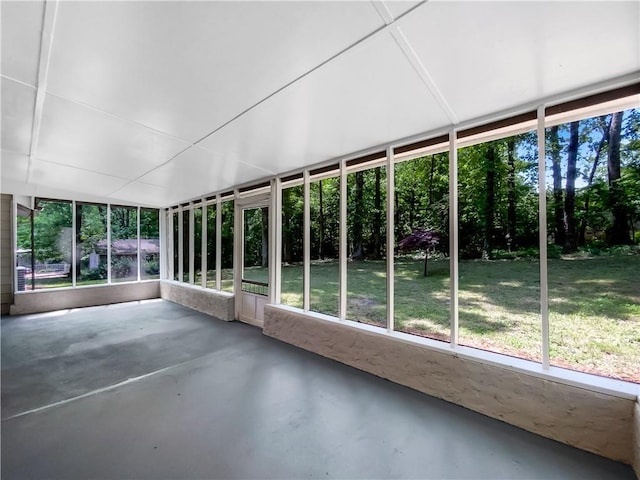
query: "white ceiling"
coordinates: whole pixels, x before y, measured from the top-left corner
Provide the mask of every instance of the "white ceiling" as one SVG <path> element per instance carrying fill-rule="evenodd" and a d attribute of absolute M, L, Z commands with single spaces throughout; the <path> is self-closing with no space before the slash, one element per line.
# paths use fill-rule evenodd
<path fill-rule="evenodd" d="M 11 2 L 2 0 L 2 190 L 7 193 L 167 206 L 404 138 L 531 106 L 537 102 L 593 85 L 595 90 L 638 81 L 640 69 L 640 2 L 494 2 L 416 1 L 156 2 Z"/>

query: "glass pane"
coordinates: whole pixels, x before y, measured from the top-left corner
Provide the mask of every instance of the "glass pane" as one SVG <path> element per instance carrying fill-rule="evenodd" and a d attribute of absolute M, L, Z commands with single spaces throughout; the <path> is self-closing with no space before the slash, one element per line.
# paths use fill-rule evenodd
<path fill-rule="evenodd" d="M 449 174 L 448 153 L 442 153 L 406 161 L 395 165 L 395 243 L 397 252 L 394 263 L 394 292 L 395 330 L 445 341 L 450 339 L 449 209 Z"/>
<path fill-rule="evenodd" d="M 233 292 L 233 259 L 234 251 L 233 247 L 234 241 L 234 201 L 230 200 L 222 203 L 222 227 L 221 238 L 222 242 L 221 251 L 221 277 L 222 285 L 221 287 L 223 291 Z"/>
<path fill-rule="evenodd" d="M 640 269 L 640 140 L 640 110 L 636 108 L 547 128 L 546 166 L 548 219 L 548 261 L 550 360 L 552 365 L 640 383 L 640 291 L 636 274 Z"/>
<path fill-rule="evenodd" d="M 216 288 L 216 204 L 211 204 L 207 206 L 207 253 L 206 251 L 207 259 L 207 288 Z"/>
<path fill-rule="evenodd" d="M 339 291 L 339 219 L 340 195 L 339 178 L 329 178 L 312 182 L 310 186 L 311 247 L 310 280 L 310 310 L 338 317 Z"/>
<path fill-rule="evenodd" d="M 35 282 L 35 289 L 62 287 L 72 286 L 72 202 L 38 200 L 34 220 L 34 238 L 35 256 L 32 260 L 31 249 L 31 218 L 21 216 L 17 217 L 17 239 L 18 243 L 17 258 L 17 265 L 25 274 L 24 282 L 19 278 L 17 291 L 32 289 Z"/>
<path fill-rule="evenodd" d="M 377 167 L 369 170 L 351 173 L 347 177 L 347 190 L 348 253 L 349 257 L 347 272 L 347 319 L 379 326 L 386 327 L 386 167 Z"/>
<path fill-rule="evenodd" d="M 173 215 L 173 271 L 173 280 L 179 280 L 179 216 L 178 212 L 174 212 Z"/>
<path fill-rule="evenodd" d="M 194 270 L 195 274 L 194 276 L 196 285 L 202 285 L 201 269 L 202 267 L 202 207 L 194 207 Z"/>
<path fill-rule="evenodd" d="M 190 267 L 189 263 L 190 247 L 189 237 L 190 211 L 185 209 L 182 213 L 182 228 L 183 250 L 182 264 L 183 266 L 183 277 L 181 280 L 184 282 L 189 282 L 189 277 Z"/>
<path fill-rule="evenodd" d="M 137 208 L 133 207 L 119 207 L 111 206 L 111 282 L 133 281 L 137 281 L 138 273 L 138 251 L 137 228 Z"/>
<path fill-rule="evenodd" d="M 160 260 L 159 255 L 160 251 L 159 230 L 159 211 L 154 209 L 149 209 L 143 208 L 140 212 L 140 240 L 141 270 L 140 274 L 142 280 L 156 279 L 160 278 Z"/>
<path fill-rule="evenodd" d="M 537 139 L 535 131 L 460 149 L 458 154 L 459 190 L 459 344 L 537 361 L 541 361 L 541 333 L 539 285 L 539 256 L 537 170 Z"/>
<path fill-rule="evenodd" d="M 303 245 L 304 189 L 303 185 L 282 189 L 282 256 L 281 279 L 281 303 L 294 307 L 303 308 Z"/>
<path fill-rule="evenodd" d="M 76 285 L 102 284 L 107 282 L 107 212 L 106 205 L 85 204 L 79 203 L 76 206 Z"/>
<path fill-rule="evenodd" d="M 243 245 L 243 253 L 244 262 L 242 279 L 257 282 L 268 283 L 268 207 L 243 209 L 244 232 Z"/>

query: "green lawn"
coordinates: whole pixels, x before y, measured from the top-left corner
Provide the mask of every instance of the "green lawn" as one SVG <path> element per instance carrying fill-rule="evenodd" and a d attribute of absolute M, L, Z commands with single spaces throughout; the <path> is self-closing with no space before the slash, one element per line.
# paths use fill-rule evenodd
<path fill-rule="evenodd" d="M 553 365 L 640 382 L 640 287 L 636 277 L 640 269 L 640 254 L 630 255 L 591 257 L 574 256 L 548 260 L 550 335 L 550 356 Z M 534 260 L 496 260 L 492 261 L 461 261 L 459 265 L 459 340 L 460 344 L 539 361 L 541 357 L 539 297 L 539 262 Z M 422 260 L 408 257 L 396 258 L 395 275 L 395 329 L 441 340 L 449 341 L 450 281 L 448 260 L 429 260 L 429 276 L 422 277 Z M 386 315 L 386 278 L 384 261 L 349 262 L 347 319 L 384 326 Z M 335 315 L 337 311 L 339 286 L 337 261 L 311 265 L 311 310 Z M 282 303 L 302 307 L 302 266 L 282 266 Z"/>

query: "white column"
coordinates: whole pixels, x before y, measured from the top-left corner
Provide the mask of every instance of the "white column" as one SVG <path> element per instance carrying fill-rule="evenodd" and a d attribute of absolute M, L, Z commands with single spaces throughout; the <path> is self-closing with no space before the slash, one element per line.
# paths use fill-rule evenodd
<path fill-rule="evenodd" d="M 184 277 L 183 258 L 184 254 L 183 235 L 183 211 L 182 207 L 179 207 L 178 214 L 178 281 L 182 282 Z"/>
<path fill-rule="evenodd" d="M 310 223 L 310 189 L 309 170 L 304 170 L 304 200 L 303 239 L 304 243 L 303 250 L 303 307 L 304 311 L 309 311 L 310 305 L 310 246 L 311 240 Z"/>
<path fill-rule="evenodd" d="M 395 245 L 394 226 L 394 217 L 395 205 L 394 200 L 395 196 L 394 169 L 394 152 L 392 147 L 387 147 L 387 163 L 386 167 L 387 179 L 387 240 L 387 244 L 386 248 L 387 256 L 387 328 L 388 333 L 394 331 L 394 249 Z"/>
<path fill-rule="evenodd" d="M 206 203 L 206 199 L 204 197 L 202 200 L 202 204 L 201 227 L 202 227 L 201 236 L 201 286 L 206 289 L 207 285 L 208 256 L 208 207 Z"/>
<path fill-rule="evenodd" d="M 215 287 L 217 290 L 221 290 L 221 261 L 222 256 L 221 252 L 222 244 L 222 237 L 221 239 L 222 231 L 222 212 L 221 199 L 220 195 L 217 195 L 216 200 L 216 268 L 216 272 Z"/>
<path fill-rule="evenodd" d="M 272 268 L 273 272 L 274 285 L 272 289 L 273 293 L 272 303 L 277 304 L 281 304 L 281 286 L 282 240 L 282 186 L 280 178 L 276 178 L 273 183 L 272 194 L 272 203 L 274 206 L 273 216 L 274 214 L 274 242 L 272 247 L 274 263 Z"/>
<path fill-rule="evenodd" d="M 547 260 L 547 226 L 546 185 L 546 154 L 545 131 L 545 108 L 542 104 L 537 111 L 537 130 L 538 152 L 538 179 L 539 221 L 539 241 L 540 263 L 540 307 L 542 330 L 542 364 L 544 369 L 549 369 L 550 362 L 549 357 L 549 327 L 548 304 L 548 283 Z"/>
<path fill-rule="evenodd" d="M 449 137 L 449 228 L 450 244 L 449 246 L 450 254 L 450 342 L 452 347 L 455 348 L 458 342 L 458 232 L 458 168 L 457 133 L 455 129 L 451 129 Z"/>
<path fill-rule="evenodd" d="M 345 320 L 346 316 L 347 296 L 347 197 L 347 180 L 346 163 L 343 159 L 340 164 L 340 207 L 339 211 L 340 219 L 340 223 L 339 266 L 340 270 L 339 275 L 340 279 L 339 304 L 339 316 L 340 320 Z"/>
<path fill-rule="evenodd" d="M 137 208 L 137 282 L 141 281 L 141 267 L 142 269 L 141 252 L 141 208 L 139 205 Z"/>
<path fill-rule="evenodd" d="M 111 283 L 111 240 L 111 204 L 106 204 L 107 228 L 107 284 Z"/>
<path fill-rule="evenodd" d="M 159 229 L 158 233 L 159 237 L 159 245 L 160 279 L 172 279 L 172 275 L 169 274 L 171 261 L 170 263 L 169 259 L 172 259 L 172 242 L 169 241 L 170 237 L 168 233 L 169 225 L 173 224 L 169 220 L 169 210 L 162 211 L 159 208 L 158 213 Z"/>
<path fill-rule="evenodd" d="M 188 231 L 189 239 L 188 238 L 189 246 L 189 283 L 194 285 L 195 281 L 195 239 L 195 207 L 192 203 L 189 207 L 189 227 Z"/>
<path fill-rule="evenodd" d="M 76 288 L 77 280 L 77 274 L 76 270 L 77 260 L 77 244 L 76 229 L 79 228 L 76 224 L 76 211 L 77 207 L 75 199 L 72 202 L 72 252 L 71 259 L 72 263 L 71 267 L 72 275 L 72 286 Z"/>

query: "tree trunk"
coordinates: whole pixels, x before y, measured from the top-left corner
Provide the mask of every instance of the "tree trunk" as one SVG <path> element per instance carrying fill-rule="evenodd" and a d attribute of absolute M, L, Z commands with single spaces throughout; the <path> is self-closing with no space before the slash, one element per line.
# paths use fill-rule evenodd
<path fill-rule="evenodd" d="M 76 236 L 76 253 L 75 268 L 76 278 L 79 279 L 81 278 L 81 267 L 82 247 L 81 249 L 82 241 L 81 231 L 83 226 L 82 219 L 82 214 L 83 208 L 81 205 L 77 205 L 75 211 L 75 215 L 76 219 L 75 223 L 76 227 L 76 231 L 74 233 Z M 178 270 L 176 269 L 175 275 L 177 275 Z M 176 254 L 177 257 L 177 251 Z"/>
<path fill-rule="evenodd" d="M 359 260 L 363 258 L 363 251 L 362 247 L 363 237 L 363 224 L 362 224 L 364 212 L 363 198 L 364 180 L 364 171 L 355 172 L 355 208 L 353 222 L 353 246 L 352 259 Z"/>
<path fill-rule="evenodd" d="M 283 225 L 282 240 L 282 261 L 285 263 L 291 263 L 292 248 L 290 218 L 291 220 L 290 193 L 291 189 L 283 189 L 282 192 L 283 197 L 282 202 Z"/>
<path fill-rule="evenodd" d="M 415 228 L 414 221 L 415 223 L 415 211 L 416 201 L 415 190 L 414 186 L 412 186 L 410 191 L 409 204 L 409 228 L 411 232 L 413 232 Z"/>
<path fill-rule="evenodd" d="M 560 146 L 558 132 L 559 126 L 552 126 L 550 132 L 550 149 L 552 165 L 553 183 L 553 197 L 554 219 L 554 244 L 563 246 L 565 242 L 565 236 L 564 213 L 561 169 Z"/>
<path fill-rule="evenodd" d="M 262 224 L 261 228 L 262 232 L 262 252 L 261 266 L 264 268 L 268 267 L 268 226 L 269 222 L 268 207 L 264 207 L 261 209 L 262 213 Z"/>
<path fill-rule="evenodd" d="M 631 244 L 627 219 L 627 208 L 624 202 L 624 191 L 619 181 L 621 176 L 620 144 L 623 112 L 618 112 L 613 114 L 609 130 L 608 169 L 609 200 L 611 211 L 613 215 L 613 223 L 609 233 L 609 245 Z"/>
<path fill-rule="evenodd" d="M 516 224 L 517 220 L 516 213 L 516 186 L 515 179 L 516 175 L 515 154 L 515 140 L 511 138 L 507 141 L 508 159 L 507 158 L 508 163 L 507 186 L 508 190 L 507 194 L 508 206 L 507 219 L 508 225 L 507 229 L 508 239 L 507 239 L 509 250 L 516 248 Z"/>
<path fill-rule="evenodd" d="M 377 167 L 375 170 L 374 206 L 373 231 L 373 245 L 372 257 L 379 260 L 381 256 L 381 240 L 382 220 L 381 215 L 382 211 L 381 190 L 381 167 Z"/>
<path fill-rule="evenodd" d="M 488 146 L 486 162 L 486 174 L 485 183 L 486 191 L 485 214 L 483 242 L 483 250 L 482 255 L 483 259 L 491 259 L 493 248 L 494 221 L 495 213 L 495 178 L 496 174 L 495 167 L 495 146 L 493 143 Z"/>
<path fill-rule="evenodd" d="M 578 237 L 578 241 L 580 245 L 586 245 L 586 231 L 590 206 L 590 187 L 592 186 L 602 153 L 605 145 L 609 139 L 610 121 L 608 126 L 606 120 L 607 115 L 602 115 L 600 119 L 603 125 L 602 137 L 599 143 L 591 170 L 589 176 L 585 195 L 584 208 L 584 213 L 581 222 Z"/>
<path fill-rule="evenodd" d="M 427 265 L 428 263 L 428 250 L 425 250 L 425 254 L 423 270 L 423 276 L 426 277 L 428 273 Z"/>
<path fill-rule="evenodd" d="M 575 210 L 575 182 L 577 174 L 577 161 L 579 142 L 579 122 L 575 121 L 570 123 L 570 134 L 567 158 L 566 183 L 565 208 L 565 242 L 563 248 L 563 253 L 574 253 L 577 249 L 576 227 Z"/>
<path fill-rule="evenodd" d="M 428 208 L 429 206 L 430 208 L 433 203 L 433 181 L 435 166 L 435 155 L 431 155 L 430 162 L 429 186 L 428 191 Z"/>
<path fill-rule="evenodd" d="M 393 243 L 397 245 L 397 243 L 402 233 L 402 230 L 400 224 L 399 196 L 397 188 L 394 193 L 394 220 L 395 236 L 394 240 L 396 241 Z"/>
<path fill-rule="evenodd" d="M 319 247 L 318 258 L 322 259 L 324 256 L 325 229 L 325 223 L 323 203 L 323 187 L 322 180 L 319 180 L 318 184 L 319 190 L 319 216 L 318 220 L 319 224 Z"/>

